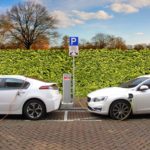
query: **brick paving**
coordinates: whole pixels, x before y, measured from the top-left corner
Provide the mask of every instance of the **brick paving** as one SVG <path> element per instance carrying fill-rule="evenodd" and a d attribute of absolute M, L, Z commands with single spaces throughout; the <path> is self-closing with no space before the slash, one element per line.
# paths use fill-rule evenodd
<path fill-rule="evenodd" d="M 143 115 L 135 116 L 125 121 L 117 121 L 113 120 L 108 117 L 89 113 L 85 110 L 60 110 L 55 112 L 49 113 L 43 120 L 37 121 L 26 121 L 23 117 L 19 116 L 9 116 L 4 120 L 0 121 L 0 150 L 84 150 L 145 150 L 150 150 L 150 115 Z M 68 121 L 64 121 L 64 115 L 66 111 L 68 111 Z M 75 107 L 81 107 L 78 102 Z M 81 105 L 84 106 L 87 104 L 83 103 Z M 1 118 L 4 116 L 0 116 L 0 120 Z"/>
<path fill-rule="evenodd" d="M 93 114 L 85 110 L 83 111 L 84 110 L 79 111 L 81 110 L 72 110 L 74 111 L 69 111 L 68 116 L 68 120 L 96 120 L 94 119 L 99 120 L 100 120 L 102 116 L 100 117 L 99 115 Z"/>
<path fill-rule="evenodd" d="M 47 115 L 44 119 L 49 120 L 64 120 L 64 111 L 54 111 L 56 112 L 52 112 L 48 114 Z"/>
<path fill-rule="evenodd" d="M 0 123 L 0 150 L 15 150 L 13 149 L 20 150 L 84 150 L 82 149 L 89 150 L 146 150 L 150 150 L 150 119 L 132 119 L 125 121 L 116 121 L 108 119 L 100 121 L 66 121 L 68 122 L 60 121 L 53 121 L 47 120 L 35 121 L 13 120 L 5 120 Z"/>
<path fill-rule="evenodd" d="M 104 118 L 106 119 L 106 118 L 110 119 L 110 118 L 106 116 L 102 116 L 88 112 L 87 110 L 67 110 L 68 112 L 67 119 L 68 121 L 75 120 L 100 120 Z M 45 117 L 41 120 L 51 120 L 55 121 L 54 120 L 58 121 L 60 120 L 64 120 L 64 118 L 65 110 L 62 110 L 53 112 L 47 114 L 46 117 Z M 18 115 L 10 115 L 6 117 L 5 120 L 25 120 L 27 119 L 22 116 Z M 3 115 L 0 115 L 0 121 L 4 119 L 2 118 L 6 116 Z"/>

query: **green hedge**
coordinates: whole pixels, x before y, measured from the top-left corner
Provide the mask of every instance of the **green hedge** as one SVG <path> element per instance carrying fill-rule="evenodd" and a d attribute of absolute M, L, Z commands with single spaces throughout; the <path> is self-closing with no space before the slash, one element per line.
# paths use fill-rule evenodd
<path fill-rule="evenodd" d="M 80 97 L 85 97 L 89 92 L 99 88 L 107 87 L 111 86 L 115 86 L 119 84 L 124 81 L 131 79 L 140 75 L 150 74 L 150 50 L 136 51 L 133 50 L 129 51 L 124 51 L 114 50 L 110 51 L 104 50 L 81 50 L 79 55 L 76 59 L 76 95 Z M 35 77 L 47 81 L 53 81 L 57 82 L 61 87 L 63 73 L 72 73 L 72 58 L 68 56 L 68 53 L 63 51 L 57 50 L 48 50 L 43 51 L 41 50 L 37 51 L 19 50 L 0 50 L 0 74 L 18 74 L 27 76 L 31 77 Z"/>

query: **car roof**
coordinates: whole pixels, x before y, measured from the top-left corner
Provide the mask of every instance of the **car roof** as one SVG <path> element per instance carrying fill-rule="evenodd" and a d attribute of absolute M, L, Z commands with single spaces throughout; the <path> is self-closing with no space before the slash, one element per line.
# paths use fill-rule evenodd
<path fill-rule="evenodd" d="M 22 80 L 26 78 L 25 76 L 19 75 L 0 75 L 0 78 L 11 78 L 22 79 Z"/>
<path fill-rule="evenodd" d="M 35 82 L 35 81 L 39 83 L 44 83 L 51 84 L 49 83 L 53 84 L 57 84 L 54 82 L 49 82 L 41 81 L 41 80 L 28 77 L 26 77 L 22 75 L 0 75 L 0 78 L 13 78 L 17 79 L 24 80 L 31 82 Z"/>
<path fill-rule="evenodd" d="M 142 76 L 139 77 L 143 77 L 150 78 L 150 75 L 144 75 Z"/>

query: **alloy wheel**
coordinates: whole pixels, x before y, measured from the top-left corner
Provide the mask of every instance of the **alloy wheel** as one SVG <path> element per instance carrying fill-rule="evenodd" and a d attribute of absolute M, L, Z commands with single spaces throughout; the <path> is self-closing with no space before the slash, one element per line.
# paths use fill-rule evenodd
<path fill-rule="evenodd" d="M 111 108 L 110 113 L 111 117 L 118 120 L 123 120 L 127 118 L 130 114 L 131 112 L 131 108 L 128 102 L 120 101 L 118 101 L 114 103 Z"/>

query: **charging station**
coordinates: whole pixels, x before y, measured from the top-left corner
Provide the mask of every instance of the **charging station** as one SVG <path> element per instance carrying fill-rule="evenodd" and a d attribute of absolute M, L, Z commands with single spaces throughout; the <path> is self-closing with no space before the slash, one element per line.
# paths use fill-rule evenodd
<path fill-rule="evenodd" d="M 71 74 L 63 74 L 63 95 L 62 108 L 72 108 L 73 104 L 72 91 L 72 78 Z"/>
<path fill-rule="evenodd" d="M 79 52 L 79 38 L 77 37 L 70 37 L 69 40 L 69 57 L 70 55 L 73 59 L 72 58 L 73 66 L 72 65 L 73 69 L 72 75 L 70 74 L 63 74 L 63 99 L 61 108 L 66 108 L 71 109 L 73 106 L 73 104 L 75 100 L 75 57 L 78 56 Z"/>

